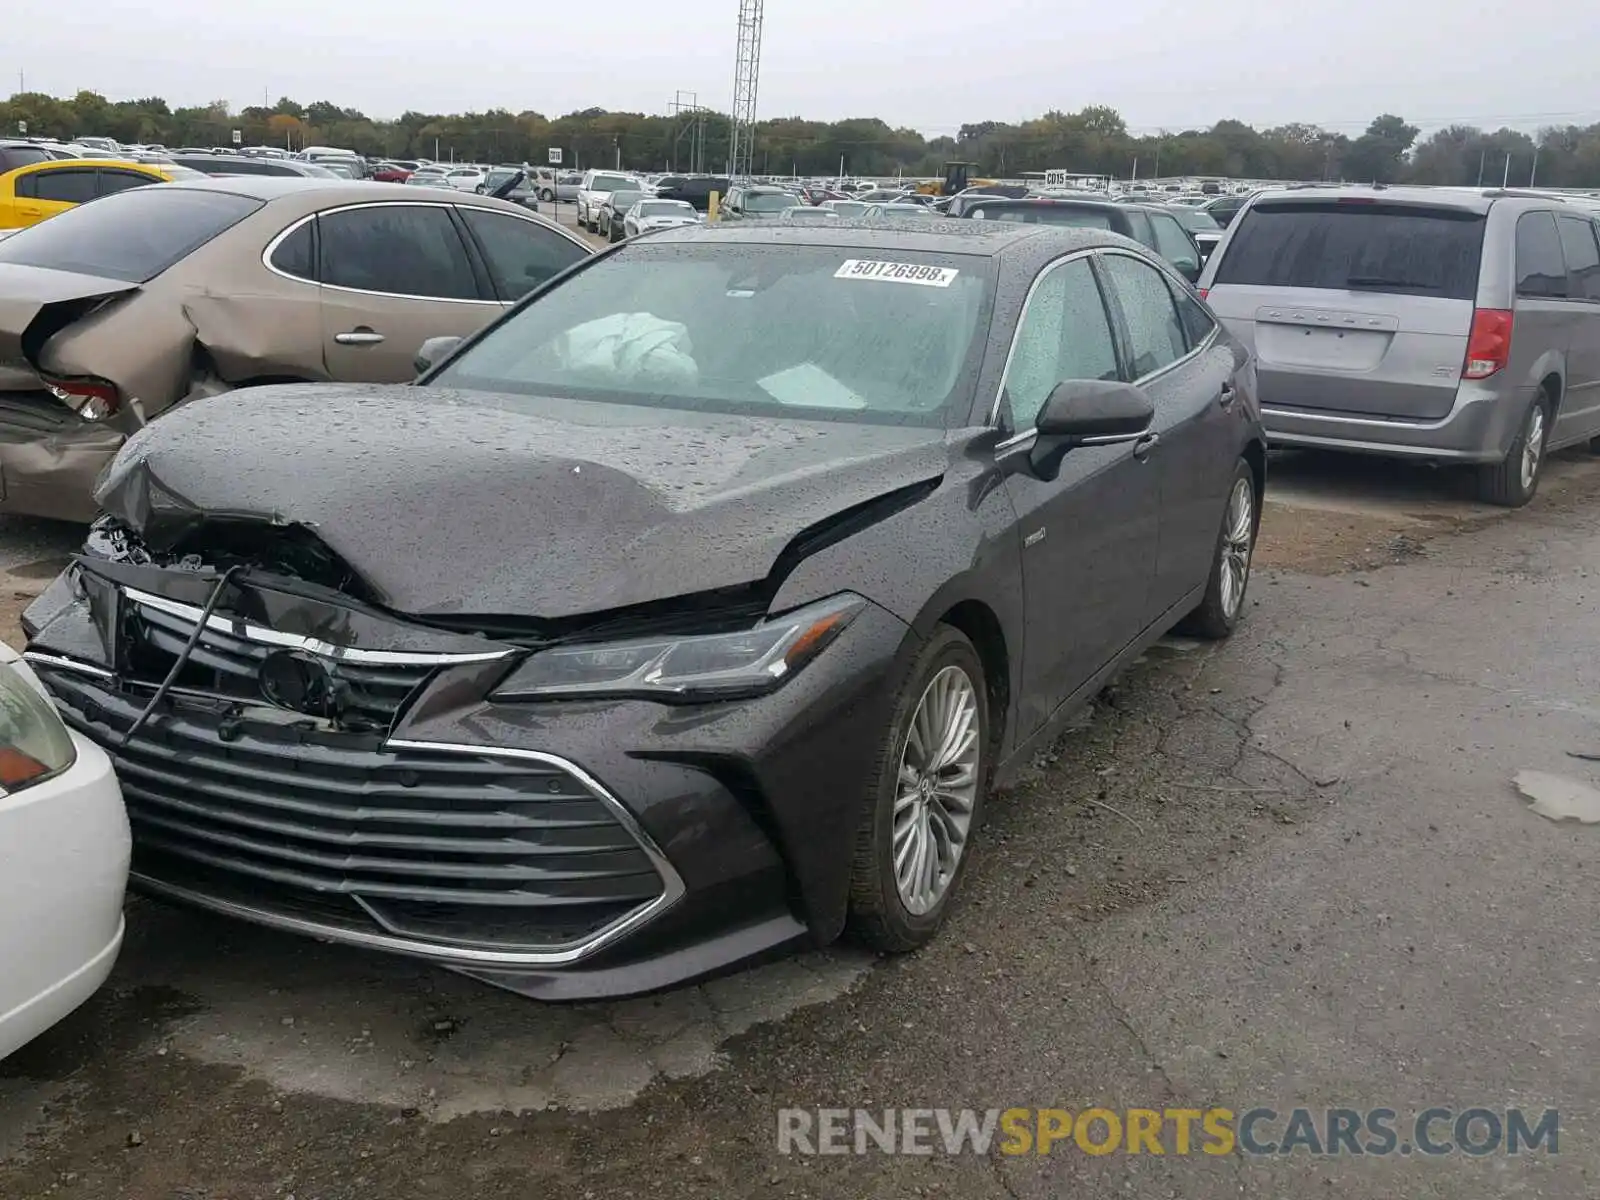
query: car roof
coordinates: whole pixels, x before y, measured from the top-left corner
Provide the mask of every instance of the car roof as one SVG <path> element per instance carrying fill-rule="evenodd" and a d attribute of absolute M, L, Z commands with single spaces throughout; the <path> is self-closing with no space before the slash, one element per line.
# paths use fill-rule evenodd
<path fill-rule="evenodd" d="M 1495 200 L 1516 194 L 1490 188 L 1453 188 L 1377 185 L 1362 186 L 1338 186 L 1268 189 L 1249 197 L 1257 204 L 1268 202 L 1275 204 L 1324 204 L 1341 201 L 1423 206 L 1431 208 L 1451 208 L 1474 213 L 1487 213 Z"/>
<path fill-rule="evenodd" d="M 1061 197 L 1028 197 L 1024 198 L 982 197 L 963 205 L 963 209 L 980 207 L 1023 208 L 1038 208 L 1067 207 L 1080 209 L 1117 211 L 1129 207 L 1128 205 L 1117 205 L 1107 201 Z"/>
<path fill-rule="evenodd" d="M 237 175 L 182 179 L 162 186 L 175 190 L 206 191 L 236 195 L 296 209 L 305 214 L 344 204 L 395 202 L 415 204 L 431 202 L 491 208 L 533 219 L 525 207 L 489 196 L 443 188 L 434 188 L 346 179 L 297 176 Z M 547 218 L 539 218 L 546 224 L 555 224 Z"/>
<path fill-rule="evenodd" d="M 1035 242 L 1051 256 L 1093 246 L 1129 244 L 1123 239 L 1104 231 L 1035 224 L 950 219 L 899 226 L 847 221 L 814 226 L 773 223 L 688 226 L 650 235 L 649 245 L 673 242 L 700 241 L 735 244 L 789 244 L 866 250 L 881 254 L 895 251 L 948 252 L 993 258 L 1022 242 Z"/>
<path fill-rule="evenodd" d="M 58 159 L 54 158 L 42 162 L 27 164 L 12 170 L 10 174 L 31 173 L 46 169 L 73 168 L 117 168 L 128 169 L 154 175 L 162 173 L 162 168 L 173 164 L 139 162 L 131 159 L 105 158 L 80 158 Z"/>

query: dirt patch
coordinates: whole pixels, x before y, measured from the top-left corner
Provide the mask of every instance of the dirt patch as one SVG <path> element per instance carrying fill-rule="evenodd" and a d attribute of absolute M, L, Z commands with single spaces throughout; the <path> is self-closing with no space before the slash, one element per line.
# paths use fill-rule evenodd
<path fill-rule="evenodd" d="M 1427 543 L 1434 538 L 1479 526 L 1495 517 L 1477 514 L 1415 516 L 1404 514 L 1381 516 L 1274 504 L 1269 501 L 1264 510 L 1254 565 L 1324 576 L 1377 568 L 1425 556 Z"/>

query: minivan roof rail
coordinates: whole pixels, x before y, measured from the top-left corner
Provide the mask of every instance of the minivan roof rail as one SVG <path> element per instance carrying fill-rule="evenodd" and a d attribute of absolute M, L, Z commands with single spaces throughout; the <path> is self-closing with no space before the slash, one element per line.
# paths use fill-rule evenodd
<path fill-rule="evenodd" d="M 1482 193 L 1485 198 L 1530 198 L 1556 200 L 1565 203 L 1569 198 L 1557 193 L 1534 190 L 1510 188 L 1485 188 Z"/>

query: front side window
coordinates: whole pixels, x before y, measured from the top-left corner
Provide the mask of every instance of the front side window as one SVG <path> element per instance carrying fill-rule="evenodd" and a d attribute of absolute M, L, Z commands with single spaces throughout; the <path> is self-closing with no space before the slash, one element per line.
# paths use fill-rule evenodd
<path fill-rule="evenodd" d="M 1111 254 L 1104 257 L 1108 279 L 1127 325 L 1132 376 L 1136 380 L 1154 373 L 1176 361 L 1188 352 L 1187 338 L 1165 276 L 1155 266 L 1124 254 Z"/>
<path fill-rule="evenodd" d="M 586 251 L 565 236 L 536 222 L 490 210 L 464 207 L 459 211 L 479 245 L 500 299 L 510 301 L 518 299 L 586 256 Z"/>
<path fill-rule="evenodd" d="M 1079 258 L 1051 268 L 1039 281 L 1028 300 L 1010 356 L 1003 387 L 1015 431 L 1031 428 L 1053 389 L 1063 381 L 1085 379 L 1116 380 L 1119 372 L 1113 337 L 1103 298 L 1088 258 Z"/>
<path fill-rule="evenodd" d="M 445 206 L 370 205 L 319 216 L 320 277 L 323 284 L 393 295 L 448 299 L 480 299 L 465 247 Z"/>
<path fill-rule="evenodd" d="M 646 239 L 587 266 L 498 324 L 429 383 L 517 397 L 536 412 L 558 400 L 589 401 L 598 420 L 631 421 L 623 406 L 939 427 L 970 410 L 970 382 L 981 347 L 980 323 L 989 306 L 992 266 L 988 258 L 942 253 L 774 245 L 730 253 L 728 246 L 697 244 L 652 245 Z"/>

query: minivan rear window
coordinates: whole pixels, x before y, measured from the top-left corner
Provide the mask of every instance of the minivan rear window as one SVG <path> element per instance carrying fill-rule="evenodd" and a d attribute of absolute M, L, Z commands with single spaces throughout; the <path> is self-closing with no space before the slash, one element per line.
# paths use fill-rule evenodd
<path fill-rule="evenodd" d="M 1384 292 L 1472 300 L 1476 291 L 1485 220 L 1482 214 L 1450 209 L 1376 203 L 1335 201 L 1324 203 L 1260 203 L 1246 212 L 1218 266 L 1213 284 Z"/>
<path fill-rule="evenodd" d="M 264 205 L 260 200 L 224 192 L 184 188 L 170 185 L 130 189 L 66 211 L 0 241 L 0 262 L 68 271 L 139 283 L 151 280 Z"/>

